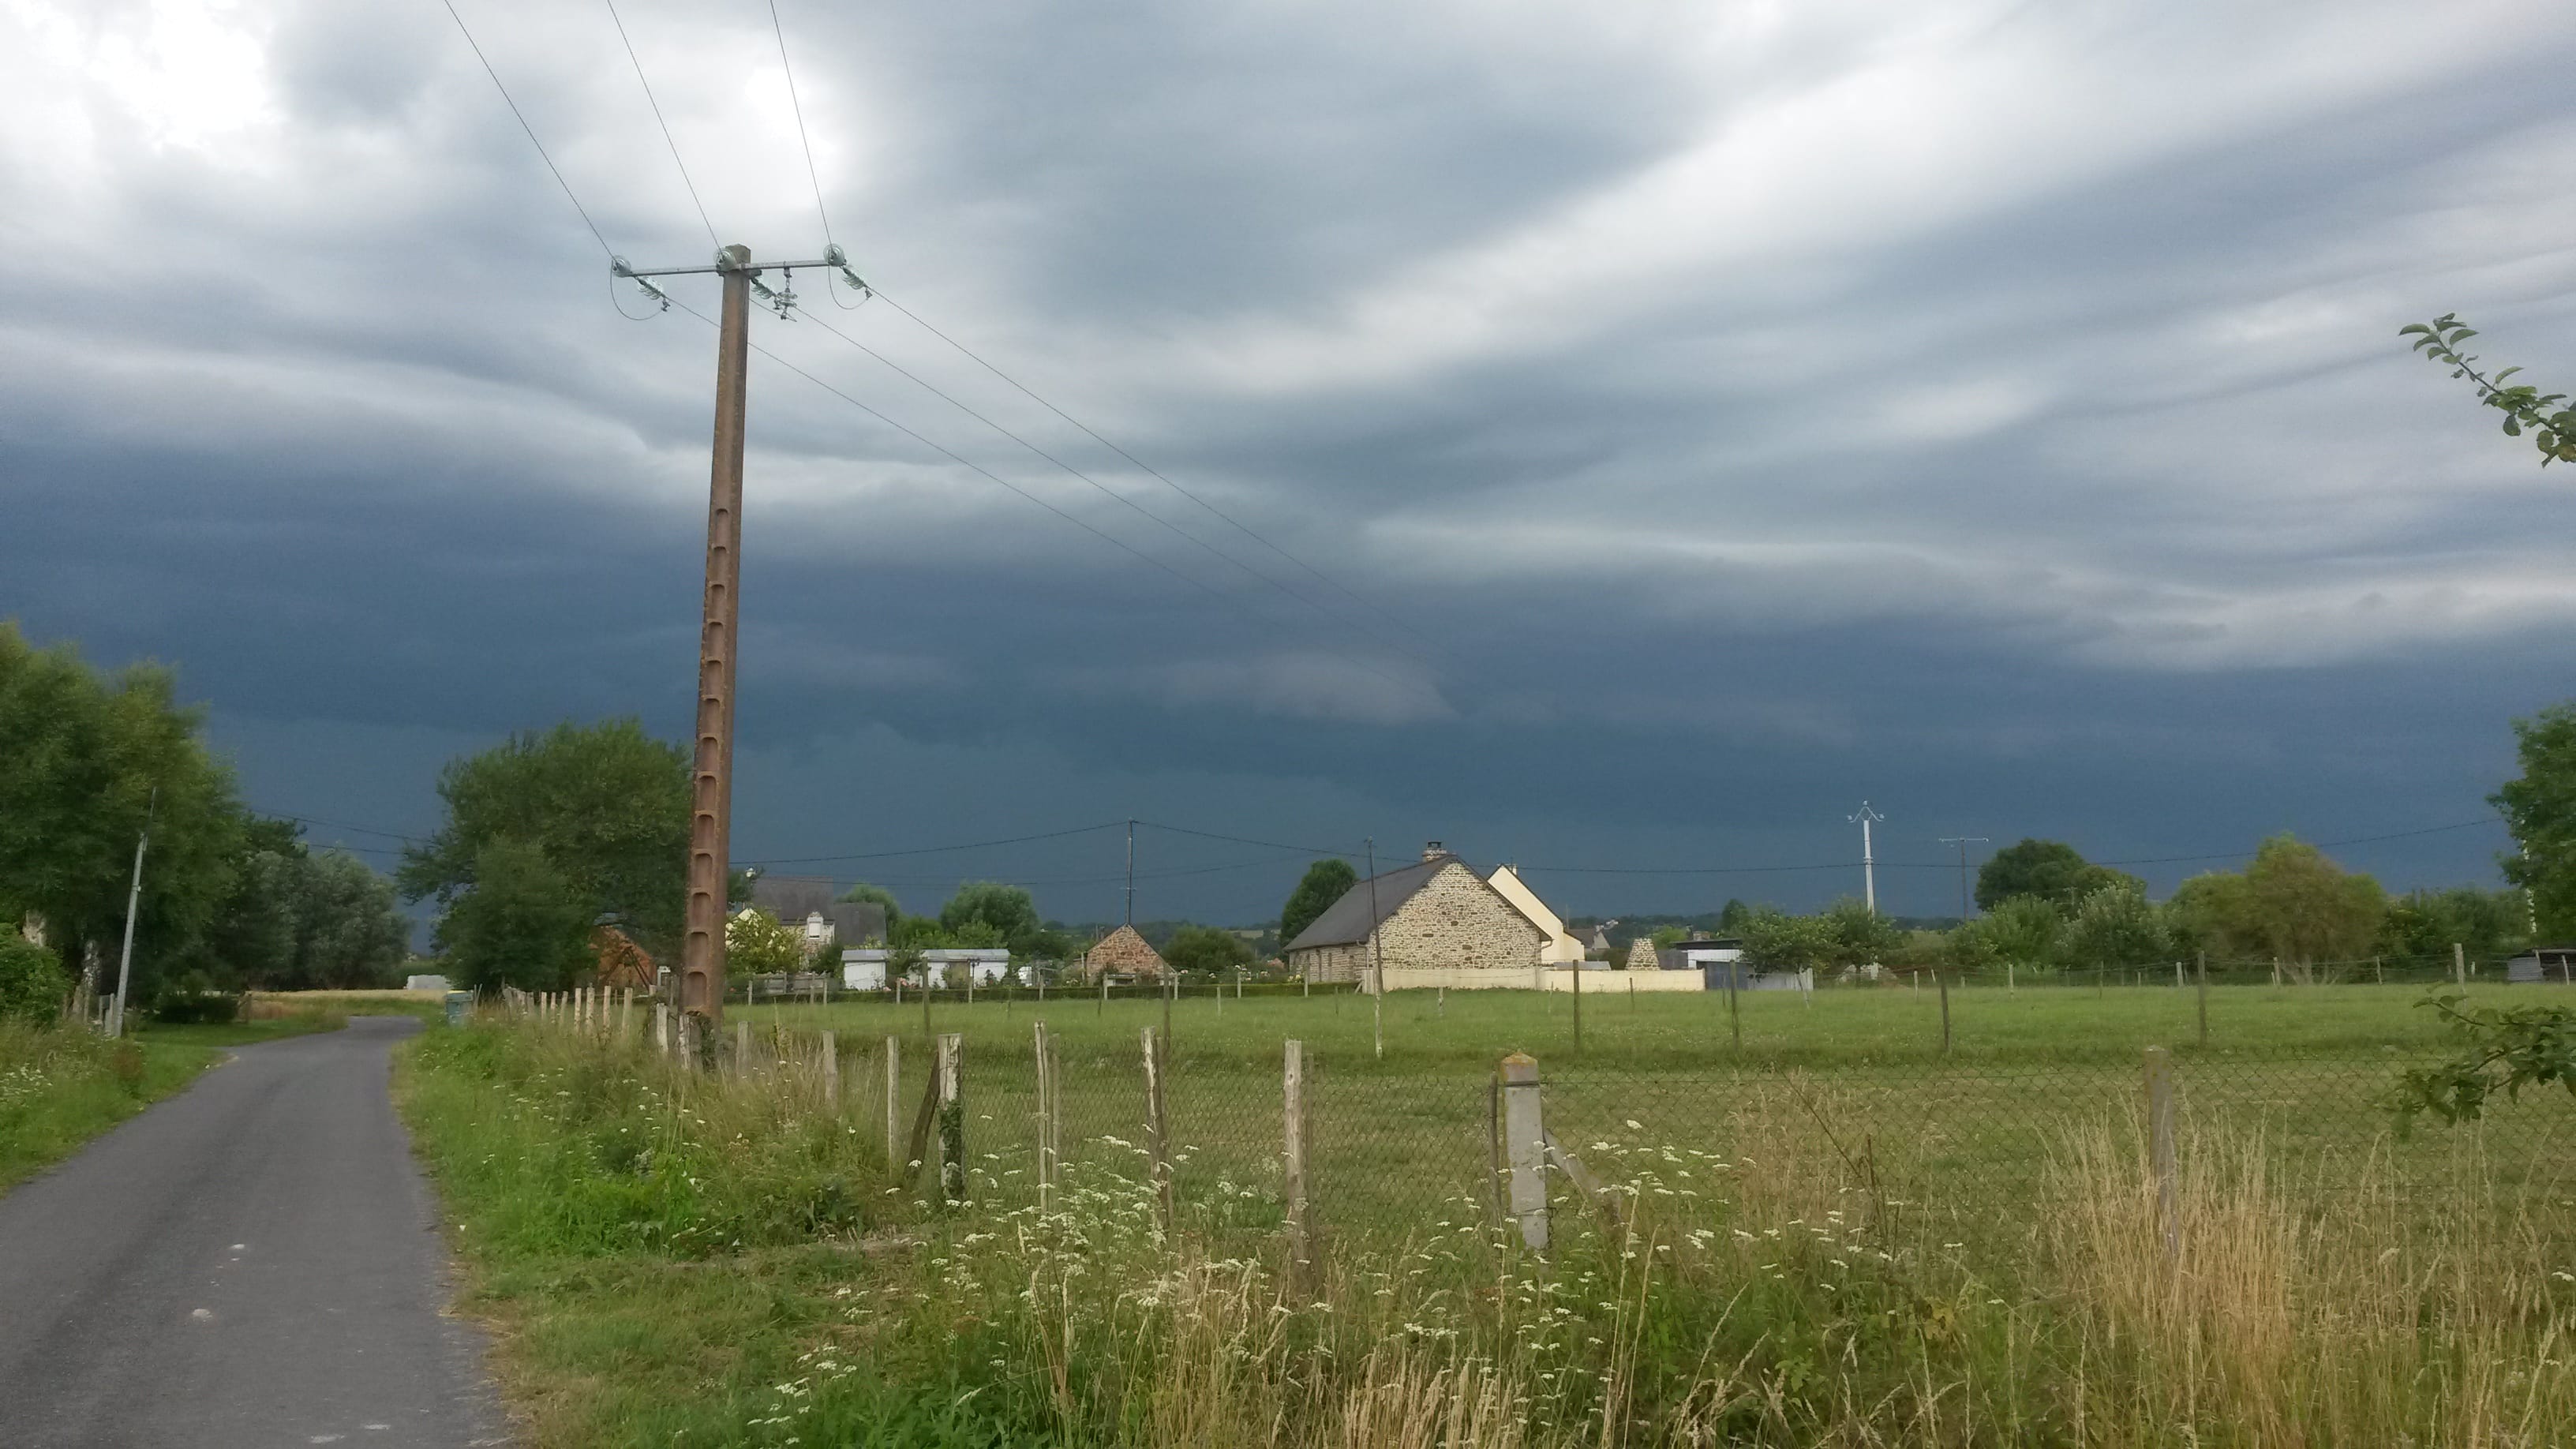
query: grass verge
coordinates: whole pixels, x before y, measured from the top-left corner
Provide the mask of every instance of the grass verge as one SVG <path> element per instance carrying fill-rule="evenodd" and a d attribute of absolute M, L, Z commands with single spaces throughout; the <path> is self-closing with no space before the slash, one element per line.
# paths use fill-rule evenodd
<path fill-rule="evenodd" d="M 183 1088 L 222 1057 L 225 1048 L 320 1030 L 337 1029 L 346 1017 L 314 1010 L 283 1019 L 240 1023 L 172 1025 L 140 1023 L 126 1042 L 110 1042 L 78 1027 L 32 1027 L 22 1023 L 0 1022 L 0 1192 L 69 1156 L 95 1136 Z"/>
<path fill-rule="evenodd" d="M 1792 1115 L 1747 1122 L 1725 1153 L 1637 1138 L 1582 1144 L 1620 1196 L 1617 1214 L 1563 1213 L 1547 1259 L 1469 1197 L 1402 1224 L 1351 1224 L 1329 1241 L 1314 1292 L 1291 1291 L 1272 1181 L 1240 1177 L 1186 1203 L 1168 1232 L 1139 1173 L 1108 1155 L 1082 1162 L 1042 1201 L 1002 1191 L 1033 1166 L 1006 1151 L 982 1159 L 963 1207 L 926 1203 L 860 1131 L 785 1078 L 690 1079 L 643 1051 L 561 1032 L 488 1025 L 428 1036 L 406 1051 L 399 1092 L 471 1275 L 469 1306 L 496 1323 L 503 1380 L 539 1445 L 718 1444 L 1495 1446 L 1842 1445 L 2550 1446 L 2576 1442 L 2576 1277 L 2555 1266 L 2566 1205 L 2497 1191 L 2471 1162 L 2449 1187 L 2458 1210 L 2428 1223 L 2359 1165 L 2329 1198 L 2285 1181 L 2263 1143 L 2222 1130 L 2188 1143 L 2172 1254 L 2156 1185 L 2143 1176 L 2134 1125 L 2108 1113 L 2066 1133 L 2050 1162 L 2048 1203 L 1992 1225 L 1997 1250 L 1970 1256 L 1919 1213 L 1880 1218 L 1845 1163 Z"/>

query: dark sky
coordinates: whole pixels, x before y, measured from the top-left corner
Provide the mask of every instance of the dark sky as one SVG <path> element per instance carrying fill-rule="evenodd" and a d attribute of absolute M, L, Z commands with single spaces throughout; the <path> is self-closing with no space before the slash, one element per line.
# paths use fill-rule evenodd
<path fill-rule="evenodd" d="M 1858 889 L 1856 808 L 1880 810 L 1881 903 L 1903 913 L 1956 908 L 1946 836 L 2060 836 L 2166 886 L 2281 829 L 2337 847 L 2396 887 L 2495 880 L 2487 794 L 2512 768 L 2508 720 L 2571 693 L 2576 470 L 2542 469 L 2394 329 L 2456 308 L 2494 358 L 2576 382 L 2576 11 L 2559 4 L 1862 4 L 830 7 L 779 3 L 832 234 L 885 296 L 861 307 L 799 273 L 808 318 L 755 320 L 735 856 L 891 885 L 925 908 L 962 877 L 1028 880 L 1053 916 L 1115 917 L 1123 829 L 931 855 L 879 853 L 1149 819 L 1139 838 L 1138 914 L 1253 921 L 1274 913 L 1303 857 L 1212 836 L 1407 856 L 1437 837 L 1480 863 L 1515 859 L 1566 913 L 1710 909 L 1732 894 L 1806 907 Z M 713 336 L 608 284 L 606 260 L 441 5 L 14 3 L 0 4 L 0 612 L 103 663 L 172 661 L 255 802 L 375 854 L 437 823 L 437 766 L 516 729 L 627 713 L 684 736 L 695 668 Z M 455 3 L 610 246 L 640 265 L 701 263 L 712 246 L 605 7 Z M 766 257 L 814 256 L 825 242 L 766 5 L 626 2 L 619 10 L 715 232 Z M 1161 474 L 1149 473 L 940 340 L 950 335 Z M 788 363 L 967 460 L 943 456 L 788 368 Z"/>

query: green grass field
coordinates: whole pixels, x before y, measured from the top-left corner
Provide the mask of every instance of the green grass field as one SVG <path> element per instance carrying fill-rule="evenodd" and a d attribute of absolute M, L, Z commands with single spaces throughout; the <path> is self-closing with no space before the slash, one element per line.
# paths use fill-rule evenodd
<path fill-rule="evenodd" d="M 403 1068 L 406 1110 L 449 1202 L 481 1310 L 501 1323 L 505 1380 L 544 1444 L 717 1443 L 1512 1445 L 1635 1444 L 2544 1445 L 2576 1435 L 2576 1375 L 2557 1346 L 2576 1323 L 2568 1286 L 2576 1102 L 2539 1096 L 2474 1125 L 2397 1137 L 2380 1098 L 2397 1070 L 2446 1044 L 2412 987 L 2213 988 L 2208 1047 L 2196 1046 L 2197 998 L 2169 987 L 1953 992 L 1953 1051 L 1941 1053 L 1938 995 L 1897 988 L 1744 998 L 1739 1052 L 1723 996 L 1587 997 L 1578 1053 L 1569 998 L 1502 993 L 1390 998 L 1380 1059 L 1367 998 L 1176 1002 L 1170 1100 L 1179 1218 L 1162 1233 L 1144 1186 L 1140 1028 L 1162 1022 L 1161 1003 L 995 997 L 932 1004 L 927 1030 L 964 1035 L 968 1200 L 950 1206 L 885 1153 L 884 1038 L 900 1039 L 899 1126 L 911 1128 L 927 1061 L 919 1002 L 733 1009 L 726 1026 L 755 1025 L 746 1072 L 709 1082 L 652 1052 L 646 1011 L 615 1037 L 518 1019 L 428 1035 Z M 1613 1226 L 1560 1180 L 1552 1191 L 1556 1252 L 1532 1260 L 1491 1198 L 1487 1083 L 1496 1057 L 1516 1048 L 1540 1059 L 1550 1130 L 1624 1194 Z M 1278 1049 L 1292 1035 L 1319 1054 L 1310 1115 L 1325 1278 L 1315 1305 L 1286 1288 Z M 2142 1048 L 2175 1049 L 2185 1131 L 2175 1260 L 2135 1133 Z M 1031 1039 L 1039 1018 L 1058 1036 L 1066 1190 L 1039 1206 Z M 841 1103 L 822 1102 L 818 1031 L 837 1034 Z"/>

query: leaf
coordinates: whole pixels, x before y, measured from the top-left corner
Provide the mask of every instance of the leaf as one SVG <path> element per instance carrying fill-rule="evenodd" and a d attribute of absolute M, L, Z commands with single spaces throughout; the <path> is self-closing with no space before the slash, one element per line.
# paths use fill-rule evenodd
<path fill-rule="evenodd" d="M 2495 375 L 2494 382 L 2500 386 L 2506 378 L 2524 369 L 2519 366 L 2511 366 L 2502 370 Z"/>
<path fill-rule="evenodd" d="M 2518 418 L 2508 417 L 2503 426 L 2503 430 L 2507 436 L 2521 436 L 2521 424 Z"/>
<path fill-rule="evenodd" d="M 2400 329 L 2397 335 L 2404 336 L 2430 333 L 2431 328 L 2424 324 L 2411 324 Z"/>

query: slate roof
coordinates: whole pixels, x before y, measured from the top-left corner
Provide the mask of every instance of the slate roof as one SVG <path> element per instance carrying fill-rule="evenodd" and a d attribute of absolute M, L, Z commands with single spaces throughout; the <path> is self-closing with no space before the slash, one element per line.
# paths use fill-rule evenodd
<path fill-rule="evenodd" d="M 1382 873 L 1354 885 L 1282 949 L 1288 951 L 1334 945 L 1357 944 L 1367 940 L 1378 924 L 1388 919 L 1445 867 L 1464 863 L 1450 854 Z M 1375 915 L 1371 914 L 1372 882 L 1375 890 Z"/>
<path fill-rule="evenodd" d="M 820 912 L 829 917 L 835 885 L 828 878 L 763 875 L 753 878 L 751 902 L 785 923 L 800 925 L 811 915 Z"/>
<path fill-rule="evenodd" d="M 834 938 L 840 945 L 853 947 L 887 939 L 888 931 L 885 907 L 880 904 L 869 902 L 847 902 L 835 901 L 828 905 L 824 913 L 834 929 Z"/>

